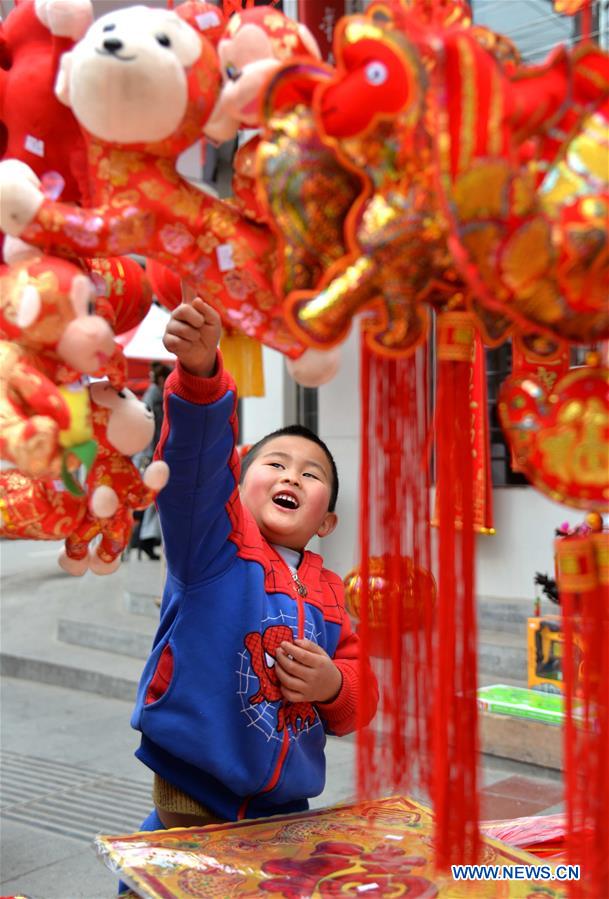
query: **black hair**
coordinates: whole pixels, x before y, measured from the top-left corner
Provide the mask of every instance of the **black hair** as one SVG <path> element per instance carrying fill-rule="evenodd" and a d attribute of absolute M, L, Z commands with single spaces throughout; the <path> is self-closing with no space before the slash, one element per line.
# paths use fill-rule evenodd
<path fill-rule="evenodd" d="M 331 468 L 332 480 L 328 511 L 334 512 L 338 495 L 339 483 L 338 473 L 335 461 L 326 444 L 310 429 L 301 425 L 290 425 L 279 429 L 265 436 L 251 447 L 241 461 L 241 468 L 240 483 L 243 483 L 246 474 L 251 464 L 266 444 L 276 438 L 284 436 L 294 436 L 306 439 L 318 445 L 324 452 Z"/>
<path fill-rule="evenodd" d="M 158 385 L 160 380 L 168 377 L 172 370 L 172 368 L 158 361 L 153 361 L 151 364 L 152 379 L 154 383 Z"/>

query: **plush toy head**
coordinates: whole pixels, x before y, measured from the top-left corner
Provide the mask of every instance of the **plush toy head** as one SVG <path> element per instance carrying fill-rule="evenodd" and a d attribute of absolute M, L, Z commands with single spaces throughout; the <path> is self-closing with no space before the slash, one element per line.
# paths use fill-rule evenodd
<path fill-rule="evenodd" d="M 51 354 L 76 371 L 90 374 L 99 370 L 114 352 L 113 334 L 107 322 L 98 316 L 90 314 L 94 308 L 95 296 L 92 283 L 77 267 L 65 260 L 43 256 L 5 270 L 0 279 L 0 332 L 2 336 L 38 353 Z"/>
<path fill-rule="evenodd" d="M 154 431 L 154 415 L 131 391 L 124 389 L 118 392 L 106 381 L 99 381 L 90 386 L 90 395 L 93 406 L 93 424 L 95 436 L 99 443 L 126 456 L 130 456 L 146 448 L 152 439 Z"/>
<path fill-rule="evenodd" d="M 56 85 L 57 97 L 71 108 L 82 127 L 96 137 L 112 143 L 135 145 L 149 149 L 159 155 L 175 157 L 197 139 L 215 101 L 219 86 L 219 77 L 209 77 L 217 68 L 214 49 L 211 44 L 173 11 L 135 6 L 108 13 L 97 20 L 71 52 L 63 55 Z"/>
<path fill-rule="evenodd" d="M 263 86 L 273 72 L 289 59 L 299 56 L 320 58 L 320 52 L 315 39 L 306 27 L 289 19 L 277 10 L 266 7 L 255 7 L 234 15 L 230 18 L 225 34 L 218 44 L 218 52 L 223 80 L 222 91 L 213 113 L 204 131 L 210 139 L 219 142 L 232 138 L 240 127 L 255 127 L 259 125 L 259 102 Z"/>

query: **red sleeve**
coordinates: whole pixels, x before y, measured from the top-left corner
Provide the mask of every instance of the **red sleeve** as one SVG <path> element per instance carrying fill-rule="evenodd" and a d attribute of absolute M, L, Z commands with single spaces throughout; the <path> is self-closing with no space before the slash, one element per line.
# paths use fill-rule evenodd
<path fill-rule="evenodd" d="M 210 404 L 218 400 L 228 391 L 236 389 L 230 374 L 224 369 L 222 356 L 219 349 L 216 353 L 216 362 L 214 374 L 207 378 L 197 376 L 190 373 L 178 362 L 172 373 L 168 376 L 165 390 L 175 394 L 190 402 L 198 404 Z"/>
<path fill-rule="evenodd" d="M 340 737 L 355 731 L 357 725 L 357 709 L 361 702 L 363 713 L 362 723 L 367 725 L 375 715 L 379 698 L 377 681 L 367 658 L 363 657 L 359 637 L 352 630 L 349 618 L 345 611 L 342 624 L 340 638 L 333 659 L 342 676 L 342 686 L 336 699 L 330 702 L 316 704 L 317 709 L 327 725 L 328 731 Z"/>

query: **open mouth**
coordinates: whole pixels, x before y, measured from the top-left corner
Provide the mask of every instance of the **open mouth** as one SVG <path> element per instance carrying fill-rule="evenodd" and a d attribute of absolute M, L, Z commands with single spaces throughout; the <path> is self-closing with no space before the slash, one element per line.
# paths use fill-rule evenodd
<path fill-rule="evenodd" d="M 293 495 L 286 493 L 280 493 L 273 497 L 273 502 L 282 508 L 292 510 L 298 509 L 300 504 Z"/>

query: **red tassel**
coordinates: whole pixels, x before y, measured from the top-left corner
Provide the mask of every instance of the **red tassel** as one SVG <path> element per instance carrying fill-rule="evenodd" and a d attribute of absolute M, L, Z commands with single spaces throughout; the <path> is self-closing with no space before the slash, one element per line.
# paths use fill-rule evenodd
<path fill-rule="evenodd" d="M 560 594 L 565 638 L 563 667 L 565 686 L 565 783 L 568 827 L 567 854 L 569 863 L 581 865 L 580 880 L 571 884 L 570 895 L 590 899 L 603 899 L 609 895 L 609 726 L 609 533 L 597 533 L 560 538 L 555 543 L 558 590 Z"/>
<path fill-rule="evenodd" d="M 477 658 L 474 589 L 473 472 L 470 434 L 469 379 L 475 332 L 468 313 L 446 311 L 438 318 L 438 351 L 439 369 L 436 414 L 436 459 L 439 524 L 438 564 L 439 582 L 436 630 L 433 738 L 433 793 L 436 822 L 436 862 L 439 868 L 446 868 L 452 863 L 474 862 L 479 850 L 477 774 Z"/>
<path fill-rule="evenodd" d="M 431 631 L 435 586 L 430 572 L 431 564 L 428 466 L 427 462 L 428 400 L 426 349 L 421 349 L 407 359 L 388 359 L 373 354 L 363 338 L 361 356 L 362 438 L 361 464 L 360 567 L 349 581 L 352 592 L 352 608 L 360 619 L 359 631 L 365 654 L 370 655 L 379 683 L 379 712 L 371 725 L 358 727 L 357 782 L 360 798 L 407 791 L 416 783 L 427 789 L 429 785 L 431 690 Z"/>

